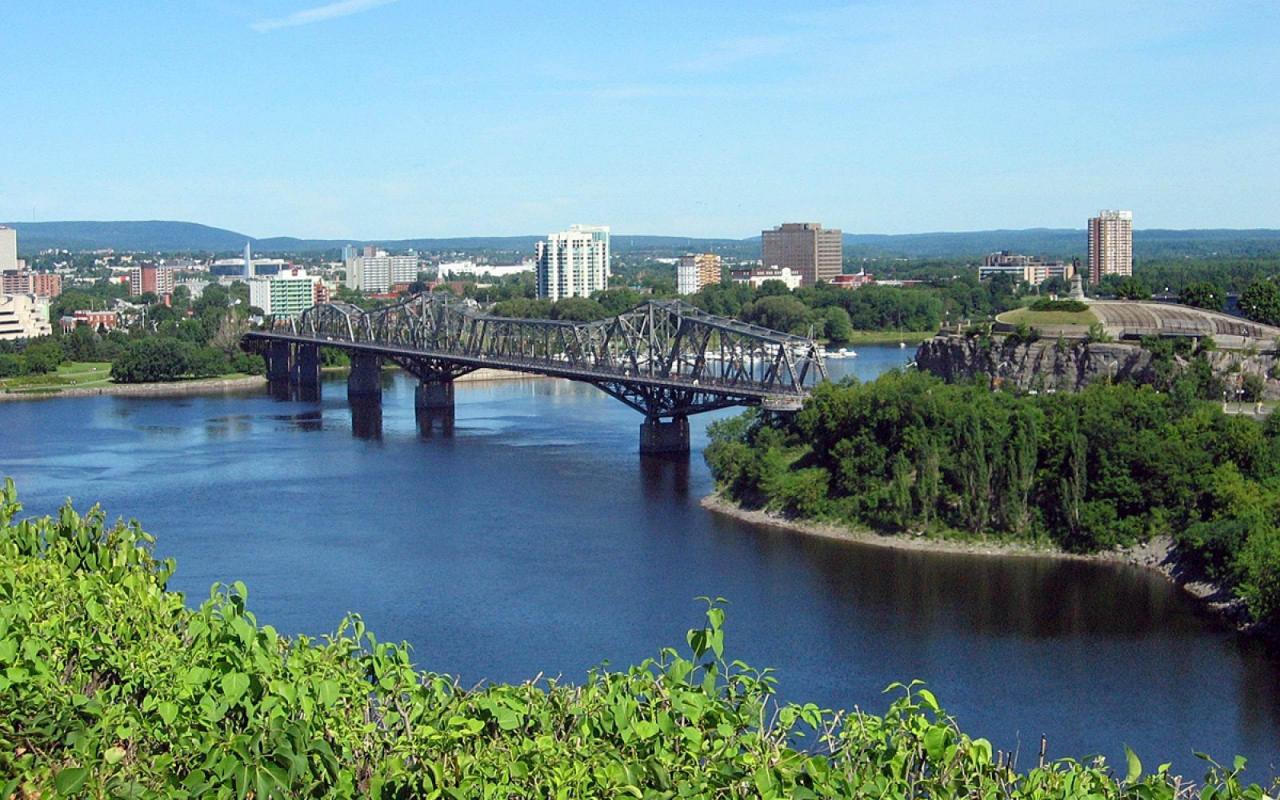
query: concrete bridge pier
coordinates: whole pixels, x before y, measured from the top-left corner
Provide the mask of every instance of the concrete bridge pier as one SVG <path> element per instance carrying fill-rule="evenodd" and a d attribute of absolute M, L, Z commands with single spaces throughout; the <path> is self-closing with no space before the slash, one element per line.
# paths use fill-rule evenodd
<path fill-rule="evenodd" d="M 647 417 L 640 427 L 640 455 L 648 455 L 688 454 L 690 450 L 690 430 L 687 416 L 676 416 L 669 422 L 657 417 Z"/>
<path fill-rule="evenodd" d="M 311 393 L 320 388 L 320 347 L 315 344 L 298 344 L 293 353 L 293 369 L 289 371 L 289 383 L 295 384 L 306 394 Z"/>
<path fill-rule="evenodd" d="M 381 379 L 381 371 L 382 361 L 381 357 L 375 354 L 353 352 L 350 357 L 351 363 L 347 389 L 348 397 L 359 397 L 380 399 L 382 394 Z"/>
<path fill-rule="evenodd" d="M 425 438 L 430 438 L 437 427 L 445 436 L 452 433 L 455 417 L 454 386 L 452 380 L 425 380 L 420 382 L 415 390 L 415 414 L 420 434 Z"/>
<path fill-rule="evenodd" d="M 282 340 L 271 340 L 264 353 L 266 364 L 268 380 L 273 383 L 280 382 L 289 382 L 291 378 L 293 357 L 293 348 L 290 342 Z"/>
<path fill-rule="evenodd" d="M 415 409 L 427 409 L 435 411 L 447 410 L 452 413 L 454 406 L 454 385 L 452 380 L 420 381 L 415 392 Z"/>

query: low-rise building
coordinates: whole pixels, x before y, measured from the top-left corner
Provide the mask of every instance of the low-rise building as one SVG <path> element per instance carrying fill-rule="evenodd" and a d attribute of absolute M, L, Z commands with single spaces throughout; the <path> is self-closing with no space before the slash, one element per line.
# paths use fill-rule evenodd
<path fill-rule="evenodd" d="M 12 340 L 29 339 L 52 334 L 52 330 L 49 320 L 49 307 L 47 303 L 33 294 L 0 294 L 0 340 Z"/>
<path fill-rule="evenodd" d="M 471 260 L 438 263 L 436 271 L 437 279 L 445 279 L 451 275 L 465 275 L 486 276 L 498 278 L 534 271 L 536 267 L 534 260 L 528 259 L 519 263 L 513 264 L 497 264 L 477 263 Z"/>
<path fill-rule="evenodd" d="M 96 331 L 108 331 L 116 329 L 120 324 L 120 316 L 116 311 L 95 310 L 77 310 L 71 315 L 61 317 L 59 321 L 63 333 L 69 333 L 79 326 L 87 326 Z"/>
<path fill-rule="evenodd" d="M 1021 281 L 1034 285 L 1038 285 L 1051 278 L 1057 277 L 1069 281 L 1075 274 L 1074 264 L 1062 261 L 1046 261 L 1036 257 L 1012 253 L 1008 251 L 1000 251 L 986 256 L 983 265 L 979 266 L 978 278 L 983 280 L 999 275 L 1008 275 L 1016 281 Z"/>
<path fill-rule="evenodd" d="M 800 274 L 792 271 L 789 267 L 762 267 L 745 270 L 734 270 L 731 274 L 731 281 L 735 283 L 748 283 L 754 288 L 759 288 L 765 281 L 774 280 L 783 282 L 788 289 L 794 290 L 802 285 L 802 278 Z"/>
<path fill-rule="evenodd" d="M 841 288 L 854 289 L 875 283 L 874 275 L 861 270 L 855 274 L 843 274 L 833 277 L 830 282 L 834 286 Z"/>
<path fill-rule="evenodd" d="M 688 254 L 681 257 L 677 266 L 677 290 L 680 295 L 694 294 L 705 286 L 721 283 L 722 266 L 721 258 L 718 254 L 710 253 Z"/>

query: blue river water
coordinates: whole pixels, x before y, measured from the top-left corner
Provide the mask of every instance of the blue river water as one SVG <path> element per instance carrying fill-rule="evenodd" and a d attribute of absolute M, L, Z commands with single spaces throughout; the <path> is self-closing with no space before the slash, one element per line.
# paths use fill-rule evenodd
<path fill-rule="evenodd" d="M 620 667 L 682 642 L 684 631 L 700 621 L 699 595 L 728 597 L 727 645 L 730 656 L 775 669 L 783 698 L 878 712 L 889 702 L 881 690 L 892 681 L 923 678 L 967 731 L 1033 762 L 1044 733 L 1050 757 L 1102 755 L 1115 764 L 1128 744 L 1150 765 L 1166 759 L 1192 778 L 1203 772 L 1192 751 L 1248 756 L 1255 780 L 1275 774 L 1280 764 L 1280 656 L 1237 636 L 1156 574 L 1123 565 L 904 551 L 812 538 L 714 515 L 697 504 L 714 487 L 701 456 L 707 422 L 735 411 L 694 417 L 694 453 L 686 463 L 638 458 L 638 414 L 587 385 L 541 379 L 457 384 L 457 423 L 451 435 L 421 436 L 415 424 L 412 381 L 388 375 L 381 409 L 352 411 L 339 376 L 326 383 L 320 402 L 278 401 L 259 391 L 164 399 L 94 397 L 0 404 L 0 474 L 15 478 L 29 514 L 51 513 L 68 496 L 81 508 L 100 501 L 111 517 L 137 517 L 180 566 L 173 585 L 198 604 L 214 581 L 245 580 L 257 618 L 284 632 L 329 633 L 347 612 L 359 611 L 381 640 L 408 640 L 421 668 L 458 675 L 466 683 L 557 675 L 574 680 L 604 660 Z M 858 358 L 830 362 L 832 374 L 870 378 L 911 358 L 911 349 L 862 347 Z"/>

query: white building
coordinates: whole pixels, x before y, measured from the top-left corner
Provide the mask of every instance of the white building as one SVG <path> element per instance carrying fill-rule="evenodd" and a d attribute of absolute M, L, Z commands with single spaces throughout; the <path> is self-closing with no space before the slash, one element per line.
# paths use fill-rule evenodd
<path fill-rule="evenodd" d="M 319 276 L 308 275 L 304 269 L 293 268 L 271 276 L 249 278 L 250 305 L 259 308 L 266 314 L 297 316 L 316 303 L 327 300 L 327 292 Z"/>
<path fill-rule="evenodd" d="M 351 258 L 345 263 L 346 273 L 345 285 L 350 289 L 373 293 L 387 293 L 394 284 L 408 284 L 417 280 L 419 263 L 417 255 L 401 255 L 393 256 L 382 250 L 378 250 L 371 253 Z"/>
<path fill-rule="evenodd" d="M 569 230 L 551 234 L 543 241 L 537 243 L 535 256 L 538 296 L 555 301 L 567 297 L 589 297 L 593 292 L 607 288 L 610 275 L 610 243 L 608 226 L 571 225 Z"/>
<path fill-rule="evenodd" d="M 17 234 L 16 229 L 0 226 L 0 272 L 17 271 L 26 265 L 17 260 Z"/>
<path fill-rule="evenodd" d="M 444 279 L 450 275 L 463 275 L 488 276 L 496 278 L 505 277 L 535 270 L 535 262 L 527 259 L 521 263 L 508 265 L 478 264 L 470 260 L 450 262 L 441 262 L 437 267 L 437 278 Z"/>
<path fill-rule="evenodd" d="M 52 334 L 52 330 L 49 320 L 49 306 L 44 300 L 32 294 L 0 294 L 0 340 L 10 340 L 29 339 Z"/>
<path fill-rule="evenodd" d="M 802 277 L 800 273 L 794 272 L 788 267 L 765 267 L 746 270 L 736 270 L 731 273 L 731 280 L 735 283 L 748 283 L 754 288 L 759 288 L 764 282 L 769 280 L 780 281 L 790 290 L 798 289 L 802 283 Z"/>

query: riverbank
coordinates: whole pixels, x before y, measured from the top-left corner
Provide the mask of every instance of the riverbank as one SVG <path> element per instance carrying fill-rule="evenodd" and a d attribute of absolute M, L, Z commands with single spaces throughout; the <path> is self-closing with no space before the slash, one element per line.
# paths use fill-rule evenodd
<path fill-rule="evenodd" d="M 108 395 L 157 397 L 214 394 L 263 387 L 266 383 L 264 376 L 235 376 L 229 377 L 169 382 L 130 384 L 106 384 L 87 387 L 58 387 L 36 388 L 0 393 L 0 402 Z"/>
<path fill-rule="evenodd" d="M 711 512 L 749 523 L 783 529 L 793 533 L 854 543 L 873 547 L 986 557 L 1030 557 L 1123 564 L 1154 570 L 1202 603 L 1207 609 L 1242 632 L 1263 635 L 1274 640 L 1278 631 L 1261 631 L 1249 618 L 1240 600 L 1222 587 L 1193 573 L 1179 557 L 1171 537 L 1160 536 L 1133 547 L 1088 554 L 1071 553 L 1052 546 L 1022 541 L 968 541 L 907 534 L 882 534 L 868 528 L 860 528 L 829 522 L 791 518 L 761 509 L 747 509 L 717 492 L 702 498 L 700 505 Z"/>

